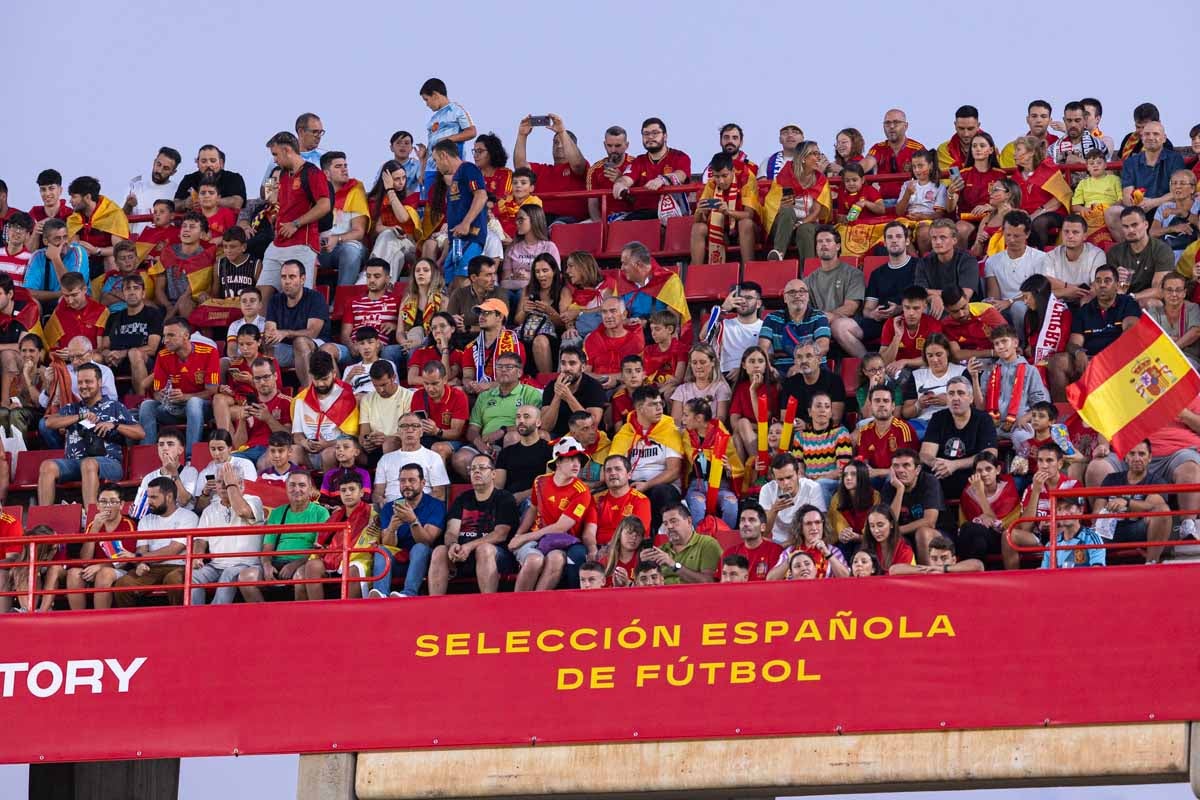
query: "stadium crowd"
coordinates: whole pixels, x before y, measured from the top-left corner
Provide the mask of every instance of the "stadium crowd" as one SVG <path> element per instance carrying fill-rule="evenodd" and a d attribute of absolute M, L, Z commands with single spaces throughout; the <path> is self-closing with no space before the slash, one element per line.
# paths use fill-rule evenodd
<path fill-rule="evenodd" d="M 436 77 L 419 88 L 431 112 L 422 141 L 404 129 L 390 136 L 390 156 L 366 182 L 352 178 L 346 153 L 326 148 L 321 117 L 308 112 L 265 142 L 271 158 L 252 195 L 217 145 L 202 146 L 189 173 L 178 150 L 163 146 L 124 197 L 106 195 L 96 178 L 39 172 L 40 205 L 18 211 L 0 180 L 0 415 L 7 455 L 23 460 L 49 449 L 29 490 L 44 507 L 78 491 L 94 541 L 80 547 L 0 545 L 0 591 L 25 591 L 30 572 L 15 566 L 37 548 L 39 588 L 101 589 L 67 596 L 59 608 L 130 606 L 156 587 L 182 602 L 184 530 L 245 525 L 245 535 L 198 538 L 191 603 L 262 602 L 264 581 L 301 600 L 325 597 L 323 584 L 291 582 L 350 573 L 354 596 L 409 598 L 465 586 L 492 593 L 511 580 L 517 590 L 949 573 L 1021 566 L 1021 547 L 1091 545 L 1057 552 L 1058 567 L 1105 565 L 1104 542 L 1143 542 L 1146 564 L 1193 551 L 1200 493 L 1056 497 L 1057 514 L 1182 511 L 1180 516 L 1049 522 L 1051 489 L 1200 483 L 1200 397 L 1121 458 L 1065 404 L 1067 385 L 1143 314 L 1151 315 L 1192 361 L 1200 357 L 1200 308 L 1194 302 L 1200 125 L 1183 153 L 1167 141 L 1157 107 L 1141 104 L 1120 144 L 1101 131 L 1101 101 L 1028 104 L 1028 134 L 999 145 L 982 129 L 976 107 L 957 108 L 948 140 L 930 148 L 908 137 L 904 111 L 887 110 L 879 143 L 848 127 L 827 152 L 790 122 L 760 168 L 744 153 L 738 124 L 720 127 L 716 154 L 700 162 L 669 146 L 667 123 L 653 116 L 640 125 L 643 153 L 633 155 L 625 128 L 606 129 L 603 158 L 589 163 L 559 115 L 523 118 L 511 143 L 481 131 Z M 659 240 L 560 252 L 555 234 L 575 224 L 642 220 L 688 227 L 687 255 L 677 269 L 659 263 Z M 682 278 L 731 261 L 785 261 L 797 267 L 778 293 L 742 277 L 710 308 L 690 307 Z M 271 526 L 348 522 L 350 546 L 379 548 L 342 562 L 342 533 L 270 533 Z M 0 513 L 0 537 L 54 533 Z M 553 163 L 530 162 L 529 138 L 549 130 Z M 131 447 L 155 445 L 154 469 L 134 470 Z M 33 608 L 0 597 L 0 610 L 52 610 L 56 597 L 42 594 Z M 9 492 L 9 459 L 0 462 L 0 496 Z"/>

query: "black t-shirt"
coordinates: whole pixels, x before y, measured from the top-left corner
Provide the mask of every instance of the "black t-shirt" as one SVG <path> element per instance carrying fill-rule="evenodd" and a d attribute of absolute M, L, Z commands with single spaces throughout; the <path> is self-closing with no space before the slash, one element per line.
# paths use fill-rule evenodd
<path fill-rule="evenodd" d="M 527 446 L 519 442 L 505 447 L 501 450 L 496 463 L 496 468 L 506 470 L 505 489 L 510 492 L 517 493 L 531 489 L 534 479 L 547 472 L 547 465 L 552 457 L 552 449 L 549 443 L 540 439 L 533 445 Z"/>
<path fill-rule="evenodd" d="M 511 525 L 508 539 L 514 535 L 518 523 L 517 506 L 513 495 L 508 491 L 495 488 L 486 501 L 479 501 L 473 489 L 461 494 L 454 500 L 446 517 L 447 521 L 457 518 L 461 522 L 458 538 L 458 544 L 466 544 L 481 538 L 490 533 L 499 525 Z"/>
<path fill-rule="evenodd" d="M 797 409 L 800 417 L 806 424 L 810 422 L 809 408 L 812 396 L 820 391 L 829 394 L 834 403 L 845 403 L 845 389 L 843 379 L 827 369 L 820 368 L 816 383 L 810 386 L 806 384 L 802 375 L 796 374 L 783 381 L 780 394 L 780 408 L 785 410 L 789 398 L 794 396 L 798 398 Z"/>
<path fill-rule="evenodd" d="M 899 304 L 901 300 L 901 295 L 904 289 L 914 285 L 916 259 L 910 258 L 903 266 L 894 268 L 887 264 L 882 265 L 873 271 L 866 287 L 865 296 L 869 298 L 875 298 L 880 305 Z"/>
<path fill-rule="evenodd" d="M 913 488 L 905 491 L 902 501 L 901 512 L 898 524 L 905 525 L 922 518 L 926 509 L 944 510 L 945 505 L 941 485 L 934 475 L 922 470 Z M 896 489 L 889 481 L 880 491 L 881 503 L 890 506 L 895 497 Z"/>
<path fill-rule="evenodd" d="M 223 256 L 218 263 L 218 290 L 220 299 L 237 298 L 245 290 L 255 286 L 255 274 L 258 266 L 256 259 L 248 255 L 240 265 L 235 265 Z"/>
<path fill-rule="evenodd" d="M 598 380 L 584 372 L 574 394 L 584 409 L 593 408 L 603 409 L 607 403 L 607 397 Z M 564 403 L 560 403 L 558 416 L 552 429 L 548 432 L 554 438 L 558 438 L 568 433 L 568 419 L 572 412 L 570 408 Z M 552 381 L 543 391 L 542 407 L 549 406 L 554 398 L 554 385 Z"/>
<path fill-rule="evenodd" d="M 1136 484 L 1131 483 L 1127 469 L 1107 475 L 1102 481 L 1102 486 L 1124 486 L 1144 484 L 1148 482 L 1149 474 L 1144 475 L 1141 481 Z M 1131 495 L 1121 495 L 1126 499 L 1140 501 L 1144 501 L 1148 495 L 1144 493 Z M 1131 518 L 1119 520 L 1121 522 L 1133 521 Z"/>
<path fill-rule="evenodd" d="M 1094 299 L 1082 305 L 1072 318 L 1071 334 L 1081 334 L 1084 338 L 1083 348 L 1089 356 L 1094 356 L 1117 339 L 1124 331 L 1122 324 L 1124 319 L 1132 317 L 1140 317 L 1142 312 L 1137 301 L 1128 294 L 1117 294 L 1114 304 L 1107 309 L 1101 309 L 1098 300 Z"/>
<path fill-rule="evenodd" d="M 972 408 L 970 417 L 966 425 L 961 429 L 956 428 L 953 417 L 949 409 L 938 411 L 932 416 L 922 443 L 932 442 L 938 445 L 937 457 L 949 460 L 956 460 L 974 456 L 988 448 L 997 448 L 997 436 L 995 426 L 990 416 L 985 412 Z"/>
<path fill-rule="evenodd" d="M 21 338 L 27 331 L 25 325 L 14 317 L 3 314 L 0 318 L 0 344 L 18 344 Z"/>
<path fill-rule="evenodd" d="M 163 318 L 161 310 L 145 304 L 141 311 L 135 315 L 131 314 L 127 308 L 110 315 L 106 324 L 105 333 L 109 340 L 110 349 L 121 350 L 145 346 L 150 335 L 163 335 Z"/>
<path fill-rule="evenodd" d="M 225 198 L 236 196 L 241 198 L 244 206 L 247 199 L 246 189 L 244 180 L 240 174 L 226 170 L 222 170 L 217 175 L 218 193 L 220 197 Z M 188 198 L 191 192 L 197 189 L 204 175 L 197 171 L 184 176 L 175 194 L 175 200 Z"/>
<path fill-rule="evenodd" d="M 944 263 L 932 252 L 918 263 L 915 270 L 915 285 L 925 288 L 943 291 L 952 286 L 972 290 L 976 299 L 981 297 L 978 261 L 968 253 L 956 248 L 949 262 Z"/>
<path fill-rule="evenodd" d="M 304 288 L 302 296 L 294 307 L 287 304 L 287 298 L 282 291 L 275 292 L 270 299 L 266 316 L 267 322 L 274 322 L 279 330 L 306 330 L 309 320 L 314 318 L 324 320 L 323 325 L 316 338 L 330 341 L 330 322 L 331 316 L 328 305 L 322 296 L 312 289 Z"/>

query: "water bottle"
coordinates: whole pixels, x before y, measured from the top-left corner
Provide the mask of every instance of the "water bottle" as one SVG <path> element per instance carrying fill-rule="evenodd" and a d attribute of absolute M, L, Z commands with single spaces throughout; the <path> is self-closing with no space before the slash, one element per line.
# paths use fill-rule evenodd
<path fill-rule="evenodd" d="M 862 212 L 862 205 L 856 202 L 849 210 L 847 214 L 847 223 L 854 223 Z"/>
<path fill-rule="evenodd" d="M 1103 517 L 1095 520 L 1094 529 L 1098 536 L 1105 540 L 1113 540 L 1118 519 L 1111 517 Z M 1107 506 L 1100 511 L 1108 511 Z"/>

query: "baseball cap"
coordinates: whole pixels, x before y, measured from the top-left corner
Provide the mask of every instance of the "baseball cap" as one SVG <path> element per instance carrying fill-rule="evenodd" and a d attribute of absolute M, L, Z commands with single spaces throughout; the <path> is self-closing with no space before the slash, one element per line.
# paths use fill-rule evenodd
<path fill-rule="evenodd" d="M 496 298 L 489 298 L 480 304 L 473 307 L 473 311 L 477 314 L 483 311 L 488 311 L 497 312 L 507 318 L 509 311 L 506 303 Z"/>
<path fill-rule="evenodd" d="M 802 127 L 797 123 L 793 122 L 789 122 L 781 126 L 780 132 L 789 128 L 794 128 L 802 133 L 803 131 Z"/>
<path fill-rule="evenodd" d="M 567 435 L 560 438 L 555 444 L 553 448 L 552 455 L 554 460 L 564 457 L 579 455 L 586 455 L 586 451 L 580 443 L 572 436 Z"/>

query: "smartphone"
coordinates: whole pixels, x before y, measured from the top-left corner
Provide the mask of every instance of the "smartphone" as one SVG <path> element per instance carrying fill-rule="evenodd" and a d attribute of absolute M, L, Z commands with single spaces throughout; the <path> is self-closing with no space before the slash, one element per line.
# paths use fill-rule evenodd
<path fill-rule="evenodd" d="M 706 208 L 715 208 L 719 205 L 719 201 L 715 199 L 708 199 L 701 201 L 701 205 Z"/>
<path fill-rule="evenodd" d="M 794 189 L 786 187 L 782 189 L 782 194 L 784 198 L 793 197 L 795 193 Z"/>
<path fill-rule="evenodd" d="M 956 166 L 951 166 L 949 170 L 950 177 L 956 180 L 960 178 L 960 169 Z"/>
<path fill-rule="evenodd" d="M 608 156 L 607 160 L 610 165 L 616 166 L 621 164 L 625 160 L 622 154 L 613 153 Z"/>
<path fill-rule="evenodd" d="M 412 413 L 416 416 L 423 421 L 428 418 L 427 412 L 423 410 L 417 410 Z"/>
<path fill-rule="evenodd" d="M 551 118 L 547 115 L 531 115 L 529 119 L 530 125 L 534 127 L 548 127 L 551 123 Z"/>

